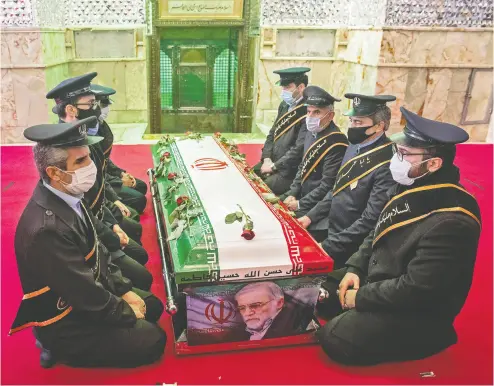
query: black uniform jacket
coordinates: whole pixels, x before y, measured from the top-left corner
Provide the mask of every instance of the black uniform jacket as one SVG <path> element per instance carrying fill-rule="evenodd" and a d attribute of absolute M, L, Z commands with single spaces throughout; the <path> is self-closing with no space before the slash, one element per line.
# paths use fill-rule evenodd
<path fill-rule="evenodd" d="M 438 319 L 451 323 L 462 308 L 471 285 L 481 227 L 473 217 L 465 213 L 456 211 L 445 211 L 431 214 L 419 220 L 393 230 L 373 244 L 374 231 L 369 235 L 359 249 L 346 263 L 350 272 L 357 273 L 361 279 L 361 286 L 357 293 L 355 304 L 357 311 L 376 311 L 410 313 L 420 315 L 425 318 Z M 397 185 L 390 189 L 389 196 L 392 197 L 406 190 L 426 185 L 451 183 L 459 186 L 459 170 L 454 166 L 449 166 L 419 180 L 409 187 Z M 439 204 L 445 200 L 446 189 L 437 189 L 433 200 Z M 479 213 L 478 207 L 474 212 Z"/>
<path fill-rule="evenodd" d="M 110 263 L 110 256 L 107 250 L 95 236 L 94 217 L 89 209 L 83 209 L 84 220 L 63 200 L 51 192 L 39 182 L 19 221 L 15 237 L 15 250 L 20 278 L 24 294 L 32 294 L 29 299 L 30 305 L 23 308 L 29 311 L 18 312 L 18 318 L 31 319 L 32 325 L 55 331 L 67 324 L 85 322 L 107 324 L 118 326 L 132 326 L 136 321 L 135 314 L 127 303 L 119 297 L 132 289 L 132 283 L 121 275 L 119 268 Z M 42 324 L 46 319 L 49 315 L 50 322 Z M 53 311 L 58 315 L 53 318 Z"/>
<path fill-rule="evenodd" d="M 268 135 L 262 151 L 261 164 L 265 158 L 270 158 L 275 164 L 277 172 L 286 178 L 293 179 L 297 173 L 298 167 L 302 159 L 306 131 L 305 118 L 296 119 L 298 122 L 289 129 L 275 141 L 275 132 L 278 125 L 281 121 L 289 115 L 289 105 L 283 101 L 278 108 L 278 114 L 272 127 Z M 307 108 L 302 105 L 306 102 L 303 100 L 296 105 L 297 115 L 306 116 Z M 294 113 L 294 109 L 290 113 Z M 279 132 L 283 132 L 282 128 Z"/>
<path fill-rule="evenodd" d="M 309 213 L 312 222 L 324 222 L 328 229 L 328 238 L 322 242 L 322 247 L 335 261 L 335 269 L 342 268 L 349 257 L 356 252 L 366 237 L 374 228 L 381 211 L 388 200 L 387 191 L 396 184 L 389 169 L 389 162 L 383 164 L 358 180 L 340 191 L 333 197 L 333 188 L 323 200 L 316 205 L 315 209 Z M 391 158 L 392 153 L 391 146 L 381 147 L 391 142 L 384 134 L 382 137 L 359 154 L 360 159 L 366 158 L 362 156 L 380 147 L 380 151 L 386 151 L 387 157 Z"/>
<path fill-rule="evenodd" d="M 120 168 L 114 164 L 110 158 L 114 139 L 113 131 L 105 121 L 99 123 L 99 127 L 98 134 L 104 138 L 99 144 L 102 151 L 105 157 L 106 163 L 106 167 L 107 179 L 111 186 L 117 188 L 121 188 L 123 183 L 120 175 L 126 170 Z"/>
<path fill-rule="evenodd" d="M 318 210 L 317 205 L 327 194 L 332 189 L 344 155 L 346 150 L 348 141 L 345 136 L 342 134 L 337 136 L 336 142 L 341 145 L 334 146 L 325 154 L 323 158 L 304 181 L 301 173 L 303 165 L 303 160 L 300 166 L 296 176 L 291 186 L 289 191 L 282 196 L 283 199 L 288 196 L 294 196 L 299 202 L 299 210 L 296 211 L 297 217 L 301 217 L 305 215 L 312 217 L 314 212 Z M 310 131 L 305 134 L 304 155 L 313 144 L 329 134 L 337 132 L 341 133 L 338 127 L 332 121 L 329 126 L 314 136 Z M 309 230 L 319 230 L 328 229 L 324 225 L 324 219 L 311 223 Z"/>

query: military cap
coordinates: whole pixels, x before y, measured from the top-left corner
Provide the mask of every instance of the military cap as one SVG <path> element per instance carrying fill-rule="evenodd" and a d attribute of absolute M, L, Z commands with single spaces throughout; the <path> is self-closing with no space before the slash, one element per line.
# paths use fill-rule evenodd
<path fill-rule="evenodd" d="M 91 90 L 94 94 L 96 98 L 96 100 L 101 100 L 108 104 L 112 104 L 112 100 L 108 96 L 113 95 L 117 92 L 113 89 L 112 88 L 95 84 L 91 84 Z"/>
<path fill-rule="evenodd" d="M 402 107 L 400 109 L 406 121 L 406 125 L 402 132 L 390 138 L 396 143 L 404 146 L 422 148 L 449 146 L 453 146 L 459 143 L 466 142 L 469 138 L 468 133 L 461 128 L 452 124 L 440 122 L 424 118 Z"/>
<path fill-rule="evenodd" d="M 336 101 L 341 101 L 341 99 L 336 98 L 332 96 L 327 92 L 323 89 L 317 86 L 309 86 L 304 89 L 303 95 L 305 100 L 305 106 L 312 106 L 323 107 L 331 105 Z"/>
<path fill-rule="evenodd" d="M 54 88 L 47 93 L 46 98 L 49 99 L 54 99 L 58 104 L 62 102 L 78 96 L 93 94 L 94 92 L 92 91 L 90 86 L 91 80 L 97 76 L 97 72 L 93 72 L 87 74 L 76 77 L 70 78 L 63 81 Z"/>
<path fill-rule="evenodd" d="M 343 114 L 346 116 L 359 116 L 363 117 L 372 115 L 378 111 L 381 107 L 386 105 L 386 103 L 396 100 L 396 97 L 391 95 L 384 95 L 368 96 L 360 94 L 350 93 L 346 93 L 345 97 L 352 100 L 352 108 L 347 112 Z"/>
<path fill-rule="evenodd" d="M 306 73 L 311 71 L 311 69 L 307 67 L 292 67 L 294 68 L 280 69 L 282 70 L 272 71 L 280 76 L 280 80 L 275 84 L 285 86 L 291 83 L 301 82 L 303 80 Z"/>
<path fill-rule="evenodd" d="M 30 127 L 24 130 L 24 136 L 29 140 L 49 146 L 63 148 L 91 145 L 99 142 L 104 138 L 99 136 L 87 136 L 87 125 L 94 123 L 98 119 L 95 117 L 89 117 L 84 119 L 66 123 L 52 124 L 43 124 Z"/>

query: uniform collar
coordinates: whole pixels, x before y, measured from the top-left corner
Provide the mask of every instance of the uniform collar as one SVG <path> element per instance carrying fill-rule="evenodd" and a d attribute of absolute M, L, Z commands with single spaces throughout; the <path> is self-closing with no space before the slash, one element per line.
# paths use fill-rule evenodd
<path fill-rule="evenodd" d="M 83 195 L 77 196 L 73 196 L 56 189 L 49 184 L 45 181 L 43 180 L 42 182 L 44 186 L 54 194 L 60 198 L 65 202 L 72 208 L 77 211 L 79 211 L 79 208 L 80 202 L 83 197 Z"/>
<path fill-rule="evenodd" d="M 384 134 L 384 132 L 382 132 L 379 136 L 368 142 L 359 144 L 356 145 L 357 149 L 357 154 L 359 154 L 361 150 L 362 149 L 371 145 L 372 145 L 382 138 L 382 137 Z"/>

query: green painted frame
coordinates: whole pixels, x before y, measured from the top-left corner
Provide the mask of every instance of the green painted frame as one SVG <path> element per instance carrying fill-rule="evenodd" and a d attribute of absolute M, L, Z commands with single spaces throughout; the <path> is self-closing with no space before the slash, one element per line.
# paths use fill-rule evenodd
<path fill-rule="evenodd" d="M 161 134 L 160 62 L 160 31 L 168 27 L 239 27 L 238 46 L 238 67 L 237 78 L 238 86 L 236 90 L 232 133 L 250 133 L 254 120 L 254 101 L 255 89 L 254 84 L 256 55 L 259 45 L 259 20 L 260 5 L 258 0 L 243 0 L 243 20 L 225 20 L 215 19 L 205 20 L 189 19 L 167 20 L 159 18 L 159 0 L 147 0 L 150 5 L 148 9 L 148 17 L 151 17 L 150 30 L 147 36 L 148 94 L 148 133 L 152 135 Z"/>

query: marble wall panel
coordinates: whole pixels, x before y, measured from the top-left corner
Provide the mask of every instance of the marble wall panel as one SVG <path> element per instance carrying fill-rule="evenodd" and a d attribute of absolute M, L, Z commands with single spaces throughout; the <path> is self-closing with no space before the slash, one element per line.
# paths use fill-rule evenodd
<path fill-rule="evenodd" d="M 295 60 L 288 60 L 284 61 L 276 60 L 259 60 L 257 68 L 258 68 L 258 101 L 257 108 L 263 110 L 270 110 L 277 109 L 279 104 L 281 101 L 281 87 L 275 84 L 279 80 L 279 76 L 273 73 L 273 71 L 280 69 L 292 67 L 298 67 L 300 66 L 313 68 L 313 61 Z M 314 71 L 308 72 L 309 82 L 310 84 L 315 76 Z"/>
<path fill-rule="evenodd" d="M 40 31 L 19 31 L 2 31 L 1 35 L 1 45 L 2 53 L 1 57 L 3 65 L 29 66 L 41 64 L 43 63 L 42 52 L 42 41 Z"/>
<path fill-rule="evenodd" d="M 422 64 L 431 65 L 472 64 L 492 64 L 493 56 L 493 36 L 492 31 L 447 31 L 385 30 L 383 33 L 380 56 L 380 63 Z"/>
<path fill-rule="evenodd" d="M 439 70 L 430 70 L 427 83 L 427 94 L 422 115 L 426 118 L 441 121 L 443 120 L 443 115 L 447 105 L 448 97 L 453 71 L 450 69 L 441 69 Z"/>
<path fill-rule="evenodd" d="M 453 69 L 449 90 L 446 100 L 446 107 L 442 115 L 442 121 L 458 125 L 460 125 L 463 108 L 465 101 L 465 97 L 468 85 L 468 81 L 470 76 L 471 70 L 469 69 Z"/>
<path fill-rule="evenodd" d="M 469 142 L 484 142 L 493 143 L 492 133 L 493 132 L 489 133 L 489 124 L 476 124 L 478 125 L 465 126 L 461 126 L 467 130 L 470 136 Z M 491 122 L 493 120 L 491 115 Z"/>
<path fill-rule="evenodd" d="M 347 47 L 339 58 L 340 59 L 361 64 L 374 65 L 374 66 L 378 64 L 380 50 L 383 31 L 363 30 L 348 30 Z"/>
<path fill-rule="evenodd" d="M 13 84 L 11 70 L 9 69 L 1 69 L 1 91 L 0 95 L 1 105 L 1 128 L 2 136 L 5 135 L 5 131 L 9 129 L 18 125 L 17 118 L 15 101 Z"/>
<path fill-rule="evenodd" d="M 48 122 L 48 104 L 45 97 L 46 93 L 46 89 L 45 74 L 43 69 L 12 69 L 11 73 L 17 120 L 18 126 L 25 127 Z"/>
<path fill-rule="evenodd" d="M 378 71 L 375 91 L 376 95 L 383 94 L 388 94 L 396 96 L 396 101 L 392 104 L 390 106 L 392 114 L 390 125 L 390 134 L 401 130 L 403 126 L 401 122 L 401 113 L 399 109 L 401 106 L 405 105 L 405 101 L 406 91 L 409 73 L 409 69 L 405 68 L 380 68 Z"/>
<path fill-rule="evenodd" d="M 399 30 L 393 31 L 385 30 L 382 35 L 381 48 L 379 62 L 384 63 L 406 63 L 409 61 L 412 39 L 413 41 L 413 31 Z"/>
<path fill-rule="evenodd" d="M 473 82 L 473 86 L 471 90 L 471 98 L 468 103 L 468 109 L 466 117 L 466 121 L 481 121 L 485 120 L 488 110 L 492 108 L 493 76 L 492 71 L 477 71 L 474 76 Z"/>
<path fill-rule="evenodd" d="M 127 110 L 147 110 L 147 87 L 146 64 L 144 61 L 136 62 L 127 62 L 125 68 L 125 91 Z"/>
<path fill-rule="evenodd" d="M 92 61 L 90 62 L 75 62 L 69 63 L 69 68 L 70 76 L 76 76 L 95 71 L 99 74 L 94 79 L 94 83 L 111 87 L 115 89 L 116 93 L 114 97 L 115 102 L 112 106 L 114 110 L 127 110 L 126 91 L 126 75 L 125 77 L 126 62 L 106 62 Z"/>

